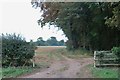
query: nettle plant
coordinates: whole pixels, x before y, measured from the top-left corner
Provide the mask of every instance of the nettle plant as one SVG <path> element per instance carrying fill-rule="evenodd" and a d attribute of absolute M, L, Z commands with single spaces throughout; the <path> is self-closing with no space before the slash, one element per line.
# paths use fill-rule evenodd
<path fill-rule="evenodd" d="M 114 47 L 111 49 L 114 54 L 119 57 L 120 57 L 120 47 Z"/>
<path fill-rule="evenodd" d="M 120 64 L 120 47 L 114 47 L 110 50 L 117 56 L 118 59 L 117 59 Z"/>
<path fill-rule="evenodd" d="M 14 32 L 14 34 L 5 34 L 7 35 L 2 34 L 1 39 L 2 37 L 2 66 L 4 67 L 13 66 L 17 67 L 18 66 L 29 65 L 30 63 L 30 59 L 32 59 L 34 55 L 34 52 L 35 48 L 34 44 L 30 42 L 26 42 L 25 38 L 24 38 L 20 35 L 18 34 L 17 36 Z"/>

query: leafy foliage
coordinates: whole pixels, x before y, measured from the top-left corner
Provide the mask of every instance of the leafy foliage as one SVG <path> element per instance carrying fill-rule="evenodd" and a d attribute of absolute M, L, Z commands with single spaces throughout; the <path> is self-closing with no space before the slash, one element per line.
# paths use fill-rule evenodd
<path fill-rule="evenodd" d="M 14 66 L 22 66 L 28 64 L 34 55 L 35 46 L 31 43 L 30 42 L 26 42 L 24 38 L 22 38 L 22 36 L 14 34 L 5 34 L 7 35 L 2 34 L 2 65 L 3 67 Z"/>
<path fill-rule="evenodd" d="M 120 56 L 120 47 L 114 47 L 110 50 L 112 50 L 112 52 L 119 56 Z"/>
<path fill-rule="evenodd" d="M 36 42 L 36 45 L 39 46 L 45 46 L 46 45 L 45 42 L 42 37 L 39 37 Z"/>
<path fill-rule="evenodd" d="M 39 37 L 35 43 L 37 46 L 64 46 L 65 44 L 64 40 L 57 41 L 56 37 L 50 37 L 48 40 L 44 41 L 42 37 Z"/>
<path fill-rule="evenodd" d="M 118 63 L 120 63 L 120 47 L 114 47 L 111 49 L 114 54 L 118 57 Z"/>
<path fill-rule="evenodd" d="M 37 3 L 41 5 L 40 6 L 35 5 L 37 6 L 35 7 L 41 7 L 39 8 L 43 11 L 42 18 L 38 20 L 38 22 L 41 26 L 42 27 L 48 23 L 51 25 L 54 25 L 59 28 L 62 29 L 67 38 L 68 38 L 67 45 L 70 50 L 73 49 L 83 48 L 89 50 L 109 50 L 114 46 L 119 46 L 120 44 L 120 36 L 119 38 L 120 30 L 117 28 L 110 28 L 111 22 L 114 27 L 116 26 L 119 27 L 119 15 L 120 17 L 119 11 L 119 7 L 120 3 L 112 3 L 108 2 L 106 3 L 102 2 L 90 3 L 84 2 L 80 3 L 67 3 L 65 2 L 61 3 L 47 2 Z M 34 3 L 33 1 L 32 5 Z"/>
<path fill-rule="evenodd" d="M 46 41 L 47 45 L 56 46 L 58 46 L 59 45 L 57 39 L 56 41 L 56 37 L 52 37 Z"/>
<path fill-rule="evenodd" d="M 107 24 L 111 27 L 114 28 L 120 29 L 120 2 L 112 4 L 111 3 L 111 7 L 113 7 L 113 9 L 112 13 L 113 13 L 112 17 L 107 18 L 106 23 Z"/>

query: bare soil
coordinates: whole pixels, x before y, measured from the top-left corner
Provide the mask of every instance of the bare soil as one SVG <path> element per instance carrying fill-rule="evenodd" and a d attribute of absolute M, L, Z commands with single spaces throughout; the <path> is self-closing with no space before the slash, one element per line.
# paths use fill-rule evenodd
<path fill-rule="evenodd" d="M 35 52 L 40 52 L 38 53 L 45 52 L 52 52 L 58 49 L 61 49 L 66 47 L 64 46 L 38 46 Z"/>
<path fill-rule="evenodd" d="M 51 61 L 53 62 L 49 64 L 52 64 L 47 68 L 39 71 L 39 69 L 37 72 L 33 72 L 33 73 L 26 75 L 18 77 L 21 78 L 90 78 L 93 76 L 90 74 L 90 70 L 87 68 L 84 67 L 86 66 L 93 63 L 93 58 L 86 58 L 76 59 L 72 59 L 62 55 L 64 58 L 64 60 L 58 60 L 60 61 L 55 60 L 57 61 Z M 52 48 L 51 48 L 52 49 L 51 51 L 56 49 Z M 40 49 L 41 52 L 40 48 L 38 51 L 37 49 L 38 53 Z M 46 51 L 45 49 L 42 51 Z M 47 50 L 49 50 L 48 48 Z"/>
<path fill-rule="evenodd" d="M 94 63 L 92 62 L 94 61 L 90 58 L 84 58 L 80 60 L 71 59 L 67 59 L 64 61 L 59 61 L 52 63 L 50 67 L 42 71 L 34 73 L 35 74 L 31 74 L 24 76 L 20 77 L 22 78 L 91 78 L 92 77 L 90 73 L 89 74 L 89 69 L 87 70 L 84 68 L 86 65 Z"/>

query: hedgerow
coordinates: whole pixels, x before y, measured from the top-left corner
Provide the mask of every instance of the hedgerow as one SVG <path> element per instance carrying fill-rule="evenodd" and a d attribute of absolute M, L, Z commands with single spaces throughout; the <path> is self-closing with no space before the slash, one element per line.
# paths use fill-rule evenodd
<path fill-rule="evenodd" d="M 117 56 L 118 59 L 117 60 L 120 65 L 120 47 L 114 47 L 110 50 Z"/>
<path fill-rule="evenodd" d="M 24 38 L 20 35 L 18 34 L 17 36 L 14 32 L 14 34 L 5 34 L 7 35 L 2 34 L 1 39 L 2 37 L 2 66 L 4 67 L 13 66 L 17 67 L 20 66 L 29 65 L 30 63 L 30 59 L 32 59 L 34 55 L 34 53 L 35 47 L 33 43 L 27 42 L 26 42 L 25 38 Z"/>

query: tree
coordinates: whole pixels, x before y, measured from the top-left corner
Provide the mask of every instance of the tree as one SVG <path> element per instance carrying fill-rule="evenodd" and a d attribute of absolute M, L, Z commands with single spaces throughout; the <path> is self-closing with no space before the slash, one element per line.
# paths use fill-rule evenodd
<path fill-rule="evenodd" d="M 47 2 L 43 2 L 40 7 L 43 12 L 42 18 L 39 20 L 38 21 L 38 22 L 42 27 L 47 23 L 51 24 L 49 25 L 54 25 L 57 27 L 58 27 L 63 30 L 64 34 L 68 37 L 67 46 L 71 49 L 75 49 L 82 48 L 90 50 L 108 50 L 112 48 L 114 46 L 119 46 L 120 44 L 120 38 L 118 34 L 120 34 L 120 30 L 116 29 L 117 28 L 112 29 L 108 27 L 109 26 L 105 24 L 107 16 L 108 17 L 112 17 L 113 15 L 113 13 L 111 13 L 115 10 L 111 6 L 112 3 L 106 3 L 102 2 L 90 3 L 85 2 L 81 3 L 67 3 L 65 2 L 61 3 Z M 119 10 L 117 6 L 117 20 L 119 17 L 118 10 Z M 119 21 L 118 19 L 117 22 Z M 115 4 L 114 2 L 113 4 Z"/>
<path fill-rule="evenodd" d="M 112 3 L 111 6 L 113 9 L 112 13 L 113 11 L 113 15 L 112 16 L 107 18 L 106 23 L 107 24 L 111 27 L 114 28 L 120 29 L 120 2 L 116 3 Z"/>
<path fill-rule="evenodd" d="M 54 46 L 58 46 L 58 42 L 56 38 L 57 37 L 49 37 L 51 38 L 46 41 L 47 45 Z"/>
<path fill-rule="evenodd" d="M 45 42 L 42 37 L 39 37 L 37 40 L 36 44 L 38 45 L 36 46 L 45 46 L 46 45 Z"/>
<path fill-rule="evenodd" d="M 65 44 L 64 40 L 59 40 L 61 41 L 58 41 L 59 46 L 64 46 Z"/>

